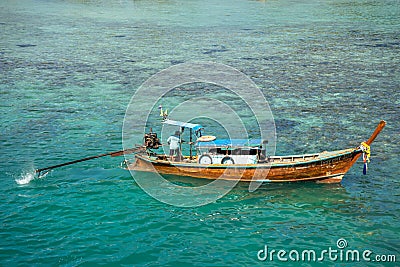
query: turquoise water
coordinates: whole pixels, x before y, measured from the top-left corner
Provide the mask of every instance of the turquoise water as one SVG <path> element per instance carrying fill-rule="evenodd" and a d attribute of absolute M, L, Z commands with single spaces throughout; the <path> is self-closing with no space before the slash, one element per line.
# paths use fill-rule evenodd
<path fill-rule="evenodd" d="M 0 3 L 0 37 L 1 151 L 0 155 L 1 193 L 0 264 L 5 266 L 42 265 L 76 266 L 80 265 L 207 266 L 280 265 L 279 260 L 260 262 L 256 253 L 267 245 L 271 249 L 299 250 L 337 248 L 336 241 L 341 238 L 347 239 L 349 249 L 370 250 L 375 254 L 400 256 L 399 231 L 399 150 L 400 4 L 396 1 L 244 1 L 94 1 L 4 1 Z M 261 89 L 270 104 L 277 127 L 277 154 L 308 153 L 355 146 L 368 137 L 381 118 L 389 123 L 372 147 L 372 158 L 367 177 L 362 175 L 362 163 L 358 162 L 347 174 L 340 185 L 294 184 L 267 184 L 250 194 L 246 184 L 241 184 L 215 203 L 195 208 L 178 208 L 161 203 L 147 195 L 127 172 L 118 167 L 122 158 L 103 158 L 58 169 L 41 178 L 22 184 L 16 182 L 28 177 L 33 169 L 110 151 L 120 150 L 122 125 L 126 108 L 133 93 L 150 76 L 169 66 L 189 61 L 211 61 L 229 65 L 248 75 Z M 304 266 L 345 265 L 342 261 L 304 262 Z M 188 178 L 169 177 L 176 183 L 195 186 L 198 182 Z M 397 266 L 393 263 L 364 263 L 360 265 Z M 288 265 L 300 264 L 289 260 Z"/>

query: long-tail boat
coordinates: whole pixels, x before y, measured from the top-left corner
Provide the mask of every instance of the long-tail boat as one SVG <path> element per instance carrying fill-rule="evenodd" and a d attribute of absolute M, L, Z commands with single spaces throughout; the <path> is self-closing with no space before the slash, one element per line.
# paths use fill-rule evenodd
<path fill-rule="evenodd" d="M 151 172 L 198 178 L 214 179 L 237 180 L 249 182 L 253 181 L 262 182 L 282 182 L 315 181 L 321 183 L 339 183 L 356 161 L 363 155 L 365 173 L 370 153 L 370 146 L 387 123 L 382 120 L 368 140 L 355 147 L 341 150 L 334 151 L 300 155 L 276 156 L 267 156 L 266 151 L 266 141 L 257 139 L 217 139 L 213 136 L 202 136 L 203 127 L 201 125 L 165 119 L 162 123 L 176 126 L 183 131 L 186 127 L 190 132 L 190 146 L 189 155 L 183 156 L 180 151 L 175 157 L 154 151 L 162 145 L 156 133 L 151 132 L 145 135 L 143 149 L 136 153 L 134 161 L 125 163 L 128 170 Z"/>

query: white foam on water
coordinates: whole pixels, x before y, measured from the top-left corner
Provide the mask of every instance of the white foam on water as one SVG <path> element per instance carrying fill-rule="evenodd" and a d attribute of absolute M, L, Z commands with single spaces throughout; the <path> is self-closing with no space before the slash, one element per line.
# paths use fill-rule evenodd
<path fill-rule="evenodd" d="M 33 172 L 23 172 L 21 175 L 21 177 L 16 179 L 15 180 L 17 184 L 22 185 L 28 184 L 29 182 L 35 179 L 35 173 Z"/>
<path fill-rule="evenodd" d="M 32 169 L 27 171 L 23 171 L 19 177 L 15 179 L 15 182 L 20 185 L 25 185 L 31 182 L 32 180 L 44 178 L 50 172 L 46 172 L 42 174 L 39 175 L 41 176 L 38 176 L 33 168 Z"/>

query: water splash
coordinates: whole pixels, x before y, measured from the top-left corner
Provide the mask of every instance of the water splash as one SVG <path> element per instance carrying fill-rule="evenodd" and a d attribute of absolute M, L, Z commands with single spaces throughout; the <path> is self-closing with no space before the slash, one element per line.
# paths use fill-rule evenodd
<path fill-rule="evenodd" d="M 32 180 L 44 178 L 46 175 L 47 177 L 48 172 L 44 173 L 39 176 L 36 173 L 34 169 L 27 171 L 23 171 L 19 177 L 15 179 L 15 182 L 20 185 L 24 185 L 30 183 Z"/>
<path fill-rule="evenodd" d="M 23 172 L 20 176 L 20 177 L 15 179 L 16 183 L 20 185 L 24 185 L 29 183 L 31 181 L 35 179 L 35 175 L 34 171 L 29 171 L 31 172 Z"/>

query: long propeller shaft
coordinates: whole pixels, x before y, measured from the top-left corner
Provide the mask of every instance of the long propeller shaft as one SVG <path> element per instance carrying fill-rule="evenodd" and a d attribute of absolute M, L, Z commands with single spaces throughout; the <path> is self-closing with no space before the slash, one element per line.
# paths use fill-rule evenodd
<path fill-rule="evenodd" d="M 37 173 L 40 175 L 41 172 L 46 171 L 57 168 L 73 164 L 98 158 L 108 156 L 114 157 L 119 156 L 126 154 L 130 154 L 138 152 L 144 149 L 142 148 L 144 147 L 135 147 L 137 148 L 132 148 L 118 151 L 101 154 L 80 159 L 63 163 L 43 168 L 37 169 L 36 168 L 35 173 Z"/>

